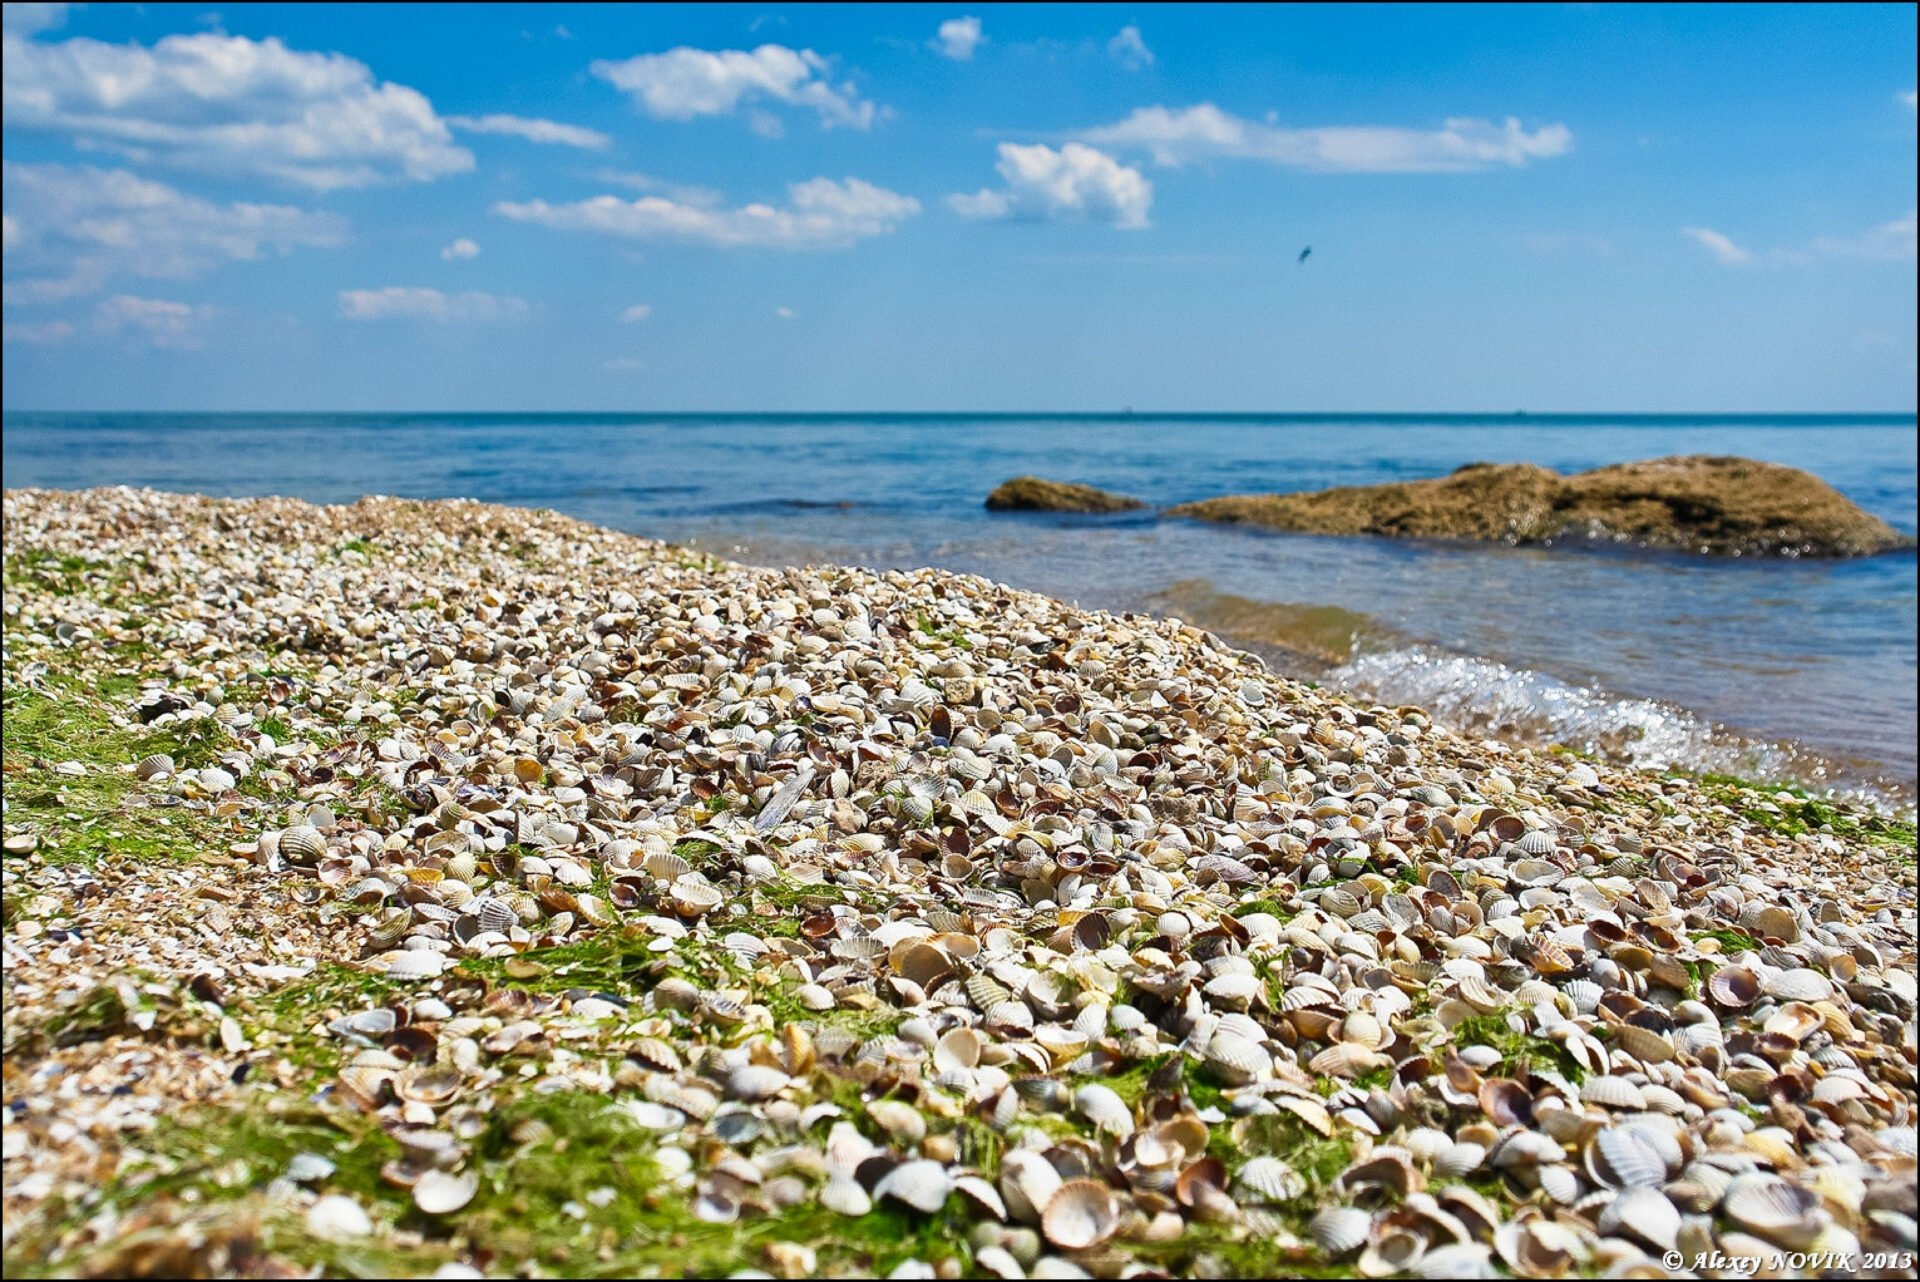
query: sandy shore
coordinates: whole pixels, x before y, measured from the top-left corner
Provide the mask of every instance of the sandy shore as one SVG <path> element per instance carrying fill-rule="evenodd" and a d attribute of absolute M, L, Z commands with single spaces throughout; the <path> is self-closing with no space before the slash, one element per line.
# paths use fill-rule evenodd
<path fill-rule="evenodd" d="M 462 502 L 221 500 L 122 489 L 5 496 L 5 1235 L 9 1274 L 812 1274 L 1060 1276 L 1614 1272 L 1659 1277 L 1664 1253 L 1911 1252 L 1915 1233 L 1914 833 L 1879 816 L 1733 781 L 1652 775 L 1450 733 L 1416 709 L 1371 706 L 1294 682 L 1178 620 L 1093 613 L 965 575 L 749 568 L 553 515 Z"/>

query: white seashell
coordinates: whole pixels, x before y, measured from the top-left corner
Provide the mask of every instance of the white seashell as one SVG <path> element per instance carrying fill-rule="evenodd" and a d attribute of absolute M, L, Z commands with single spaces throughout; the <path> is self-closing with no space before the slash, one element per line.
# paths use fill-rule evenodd
<path fill-rule="evenodd" d="M 729 1073 L 727 1080 L 728 1091 L 734 1098 L 744 1100 L 762 1100 L 777 1094 L 791 1083 L 792 1079 L 785 1073 L 773 1067 L 747 1063 Z"/>
<path fill-rule="evenodd" d="M 1265 1155 L 1254 1157 L 1244 1164 L 1236 1176 L 1236 1183 L 1260 1202 L 1288 1202 L 1304 1196 L 1310 1187 L 1300 1174 L 1280 1159 Z"/>
<path fill-rule="evenodd" d="M 1828 1222 L 1819 1194 L 1771 1174 L 1749 1173 L 1738 1176 L 1731 1182 L 1721 1203 L 1721 1210 L 1732 1221 L 1756 1235 L 1779 1246 L 1802 1249 L 1809 1245 Z"/>
<path fill-rule="evenodd" d="M 1662 1157 L 1635 1132 L 1621 1127 L 1609 1127 L 1596 1132 L 1587 1144 L 1584 1165 L 1590 1177 L 1599 1185 L 1610 1188 L 1641 1186 L 1657 1186 L 1666 1176 L 1666 1164 Z"/>
<path fill-rule="evenodd" d="M 1818 1002 L 1827 1000 L 1832 997 L 1834 990 L 1832 982 L 1823 974 L 1810 968 L 1801 967 L 1782 971 L 1767 976 L 1762 982 L 1763 991 L 1782 1001 Z"/>
<path fill-rule="evenodd" d="M 337 1239 L 366 1236 L 373 1231 L 373 1223 L 367 1212 L 352 1198 L 344 1195 L 332 1194 L 319 1198 L 308 1211 L 306 1225 L 309 1232 L 322 1239 Z"/>
<path fill-rule="evenodd" d="M 1097 1084 L 1090 1084 L 1075 1091 L 1073 1098 L 1073 1108 L 1094 1125 L 1097 1130 L 1120 1136 L 1128 1135 L 1135 1129 L 1132 1111 L 1113 1090 Z"/>
<path fill-rule="evenodd" d="M 1315 1214 L 1309 1224 L 1310 1234 L 1317 1245 L 1331 1258 L 1337 1258 L 1359 1250 L 1370 1237 L 1373 1217 L 1369 1212 L 1351 1207 L 1328 1207 Z"/>
<path fill-rule="evenodd" d="M 1119 1207 L 1111 1189 L 1103 1181 L 1080 1179 L 1064 1183 L 1048 1203 L 1042 1218 L 1042 1230 L 1049 1243 L 1066 1250 L 1082 1250 L 1100 1243 L 1112 1235 L 1119 1225 Z"/>
<path fill-rule="evenodd" d="M 927 1214 L 934 1214 L 942 1208 L 954 1184 L 942 1164 L 930 1160 L 920 1159 L 903 1163 L 887 1173 L 874 1188 L 875 1198 L 893 1198 Z"/>
<path fill-rule="evenodd" d="M 824 1185 L 819 1196 L 820 1204 L 842 1216 L 857 1217 L 865 1215 L 872 1210 L 872 1199 L 858 1181 L 847 1175 L 834 1175 Z"/>
<path fill-rule="evenodd" d="M 1058 1172 L 1044 1156 L 1032 1149 L 1016 1149 L 1003 1155 L 998 1183 L 1010 1216 L 1025 1223 L 1038 1224 L 1046 1207 L 1064 1183 Z"/>
<path fill-rule="evenodd" d="M 412 1194 L 415 1205 L 425 1214 L 442 1215 L 461 1209 L 474 1197 L 478 1186 L 477 1175 L 471 1171 L 457 1175 L 439 1170 L 427 1170 L 413 1185 Z"/>

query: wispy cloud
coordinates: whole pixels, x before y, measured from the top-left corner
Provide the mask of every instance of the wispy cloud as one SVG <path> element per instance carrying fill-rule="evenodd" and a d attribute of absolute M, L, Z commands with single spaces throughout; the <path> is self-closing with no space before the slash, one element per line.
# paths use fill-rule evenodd
<path fill-rule="evenodd" d="M 1143 70 L 1154 63 L 1155 57 L 1144 41 L 1138 25 L 1125 25 L 1106 45 L 1108 56 L 1122 68 L 1129 71 Z"/>
<path fill-rule="evenodd" d="M 1920 92 L 1911 89 L 1900 93 L 1896 97 L 1911 111 L 1920 111 Z"/>
<path fill-rule="evenodd" d="M 613 144 L 608 135 L 592 129 L 539 118 L 532 118 L 497 113 L 480 116 L 447 116 L 447 123 L 466 132 L 515 136 L 537 143 L 569 146 L 588 150 L 605 150 Z"/>
<path fill-rule="evenodd" d="M 934 39 L 928 43 L 945 58 L 961 61 L 971 60 L 978 46 L 986 41 L 979 17 L 968 15 L 941 22 Z"/>
<path fill-rule="evenodd" d="M 476 257 L 480 254 L 480 246 L 474 241 L 467 238 L 458 238 L 443 248 L 440 252 L 441 259 L 447 261 L 469 259 Z"/>
<path fill-rule="evenodd" d="M 785 320 L 789 320 L 796 319 L 797 314 L 793 308 L 784 306 L 777 306 L 774 310 L 775 317 Z"/>
<path fill-rule="evenodd" d="M 213 307 L 128 295 L 119 295 L 101 301 L 95 308 L 93 323 L 96 330 L 103 333 L 129 333 L 158 349 L 196 349 L 204 346 L 200 327 L 218 311 Z"/>
<path fill-rule="evenodd" d="M 168 36 L 150 47 L 77 38 L 54 42 L 25 38 L 10 28 L 4 38 L 4 108 L 8 126 L 61 131 L 138 159 L 219 173 L 256 174 L 319 190 L 360 187 L 391 180 L 425 181 L 472 169 L 473 155 L 452 142 L 450 131 L 423 94 L 401 84 L 377 82 L 367 66 L 343 54 L 298 52 L 274 38 L 259 41 L 216 33 Z"/>
<path fill-rule="evenodd" d="M 1013 219 L 1059 221 L 1096 221 L 1127 229 L 1146 228 L 1152 201 L 1152 184 L 1138 171 L 1094 148 L 1071 142 L 1057 150 L 1042 144 L 1000 143 L 997 169 L 1007 185 L 1002 188 L 949 196 L 948 203 L 955 212 L 969 219 Z"/>
<path fill-rule="evenodd" d="M 1529 131 L 1513 116 L 1498 124 L 1479 119 L 1450 118 L 1436 131 L 1387 126 L 1337 126 L 1294 128 L 1236 117 L 1207 102 L 1185 108 L 1143 107 L 1116 124 L 1080 131 L 1081 139 L 1097 144 L 1145 149 L 1159 165 L 1178 166 L 1218 158 L 1248 159 L 1297 168 L 1333 172 L 1468 172 L 1502 165 L 1516 167 L 1567 153 L 1572 148 L 1572 131 L 1558 123 Z"/>
<path fill-rule="evenodd" d="M 700 207 L 653 195 L 627 200 L 610 195 L 555 205 L 543 200 L 497 203 L 492 209 L 501 216 L 562 230 L 594 232 L 631 239 L 679 242 L 724 248 L 763 247 L 790 249 L 844 248 L 867 238 L 889 233 L 921 209 L 917 200 L 854 178 L 838 181 L 822 177 L 789 186 L 789 204 L 784 209 L 758 203 L 730 209 Z"/>
<path fill-rule="evenodd" d="M 627 307 L 620 315 L 620 321 L 627 323 L 632 323 L 647 319 L 653 311 L 651 304 L 641 303 Z"/>
<path fill-rule="evenodd" d="M 35 322 L 6 322 L 0 328 L 0 340 L 9 343 L 22 343 L 38 345 L 47 345 L 62 342 L 74 336 L 76 327 L 67 322 L 58 320 Z"/>
<path fill-rule="evenodd" d="M 284 206 L 241 202 L 220 206 L 124 170 L 6 162 L 3 170 L 7 204 L 6 301 L 52 301 L 98 291 L 118 275 L 165 279 L 190 279 L 224 262 L 257 259 L 303 247 L 328 247 L 344 241 L 347 224 L 340 216 Z"/>
<path fill-rule="evenodd" d="M 482 323 L 522 318 L 531 310 L 522 298 L 473 291 L 448 295 L 432 288 L 389 286 L 376 289 L 342 290 L 337 296 L 342 317 L 358 321 L 399 320 L 432 323 Z"/>
<path fill-rule="evenodd" d="M 1744 265 L 1754 258 L 1751 252 L 1737 244 L 1729 236 L 1710 228 L 1694 226 L 1681 228 L 1681 234 L 1691 239 L 1704 248 L 1722 264 L 1731 266 Z"/>
<path fill-rule="evenodd" d="M 851 81 L 835 84 L 828 79 L 831 61 L 813 51 L 766 43 L 753 51 L 733 50 L 708 51 L 685 47 L 619 60 L 598 60 L 589 65 L 590 73 L 628 94 L 642 111 L 656 119 L 684 121 L 706 116 L 727 116 L 744 106 L 772 103 L 811 109 L 823 128 L 846 127 L 861 130 L 870 128 L 879 110 L 873 102 L 861 98 Z M 758 131 L 771 132 L 779 126 L 778 118 L 761 112 Z"/>
<path fill-rule="evenodd" d="M 1916 211 L 1911 210 L 1904 217 L 1884 223 L 1863 233 L 1848 237 L 1820 237 L 1813 242 L 1814 250 L 1822 254 L 1892 261 L 1915 259 L 1916 255 Z"/>
<path fill-rule="evenodd" d="M 719 205 L 723 199 L 723 193 L 711 188 L 696 185 L 674 183 L 640 172 L 601 168 L 593 175 L 599 181 L 637 190 L 661 194 L 679 203 L 705 208 Z"/>

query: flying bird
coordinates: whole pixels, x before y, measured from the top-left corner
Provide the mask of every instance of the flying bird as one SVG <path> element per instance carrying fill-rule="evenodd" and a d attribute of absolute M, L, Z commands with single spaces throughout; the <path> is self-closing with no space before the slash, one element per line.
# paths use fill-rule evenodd
<path fill-rule="evenodd" d="M 1301 250 L 1297 259 L 1297 264 L 1305 262 L 1312 252 L 1311 246 L 1307 246 Z"/>

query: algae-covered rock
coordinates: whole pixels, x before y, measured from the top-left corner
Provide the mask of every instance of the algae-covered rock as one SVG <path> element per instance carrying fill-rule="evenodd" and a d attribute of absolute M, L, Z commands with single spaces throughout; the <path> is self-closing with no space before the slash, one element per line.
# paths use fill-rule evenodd
<path fill-rule="evenodd" d="M 1233 496 L 1180 505 L 1168 514 L 1312 533 L 1496 541 L 1514 544 L 1619 543 L 1720 555 L 1861 556 L 1909 546 L 1914 542 L 1807 471 L 1733 456 L 1673 456 L 1614 465 L 1567 476 L 1530 464 L 1471 463 L 1442 478 L 1304 493 Z"/>
<path fill-rule="evenodd" d="M 1141 501 L 1127 496 L 1109 493 L 1087 485 L 1050 481 L 1031 476 L 1022 476 L 1006 481 L 990 493 L 985 502 L 987 509 L 997 511 L 1030 510 L 1099 514 L 1135 510 L 1145 507 Z"/>

